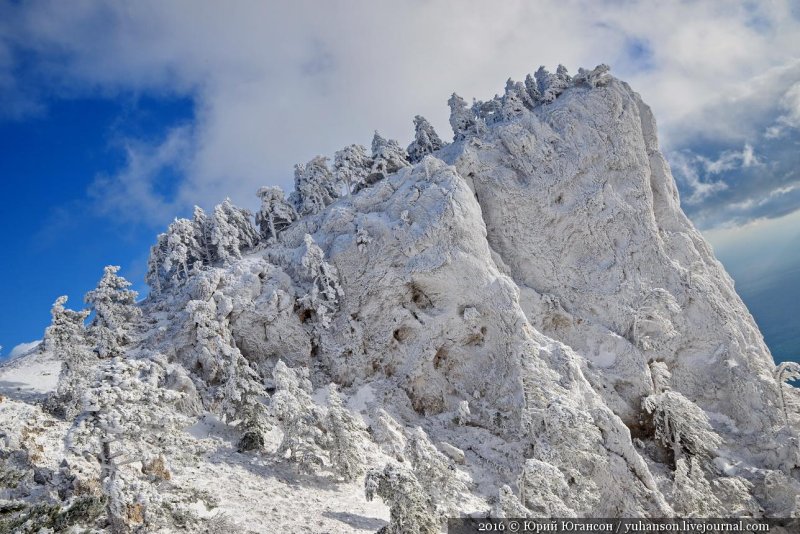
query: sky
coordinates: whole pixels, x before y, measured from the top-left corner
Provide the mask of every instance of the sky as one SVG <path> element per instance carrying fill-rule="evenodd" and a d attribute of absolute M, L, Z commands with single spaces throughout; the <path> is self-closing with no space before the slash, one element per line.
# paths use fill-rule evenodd
<path fill-rule="evenodd" d="M 122 2 L 0 1 L 0 194 L 4 200 L 0 216 L 0 342 L 6 355 L 17 345 L 41 338 L 54 298 L 65 293 L 76 308 L 101 276 L 103 265 L 116 264 L 141 293 L 149 246 L 174 217 L 189 215 L 194 204 L 208 208 L 228 197 L 240 206 L 255 208 L 257 187 L 273 184 L 291 190 L 293 165 L 355 142 L 368 145 L 374 129 L 407 145 L 413 134 L 412 117 L 424 114 L 445 138 L 449 137 L 447 98 L 454 91 L 467 99 L 486 99 L 502 91 L 508 76 L 518 80 L 543 65 L 553 70 L 561 62 L 571 71 L 607 62 L 616 76 L 627 81 L 655 111 L 662 146 L 678 183 L 685 211 L 712 242 L 772 346 L 769 327 L 783 320 L 755 310 L 766 279 L 799 288 L 793 243 L 800 243 L 800 157 L 800 3 L 791 0 L 662 2 L 557 0 L 491 2 L 466 0 L 231 2 L 188 0 Z"/>

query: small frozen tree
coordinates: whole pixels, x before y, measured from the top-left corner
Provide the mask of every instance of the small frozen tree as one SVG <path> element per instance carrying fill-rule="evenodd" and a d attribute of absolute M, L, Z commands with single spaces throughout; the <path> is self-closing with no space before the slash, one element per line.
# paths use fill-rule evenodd
<path fill-rule="evenodd" d="M 659 361 L 654 361 L 649 363 L 649 367 L 653 384 L 653 390 L 655 394 L 659 394 L 671 390 L 671 374 L 668 369 L 666 363 Z"/>
<path fill-rule="evenodd" d="M 181 416 L 176 415 L 172 407 L 181 394 L 158 386 L 165 374 L 165 369 L 151 361 L 110 358 L 100 366 L 93 383 L 87 385 L 84 395 L 83 411 L 75 421 L 67 436 L 67 450 L 82 458 L 94 458 L 99 465 L 99 479 L 102 493 L 106 496 L 106 511 L 111 531 L 115 533 L 130 532 L 144 515 L 143 509 L 147 507 L 150 495 L 140 480 L 142 470 L 128 466 L 136 461 L 145 464 L 146 457 L 159 446 L 165 434 L 177 431 L 187 423 Z"/>
<path fill-rule="evenodd" d="M 261 201 L 261 206 L 260 210 L 256 215 L 256 224 L 259 226 L 262 239 L 266 242 L 273 242 L 277 240 L 278 235 L 292 224 L 298 217 L 297 213 L 293 206 L 286 200 L 283 190 L 279 187 L 263 187 L 258 189 L 257 194 Z"/>
<path fill-rule="evenodd" d="M 432 444 L 421 427 L 417 427 L 408 433 L 408 439 L 404 453 L 406 458 L 411 462 L 415 475 L 422 485 L 430 494 L 439 511 L 448 514 L 455 509 L 455 505 L 462 495 L 468 493 L 467 485 L 458 476 L 458 471 L 453 462 Z"/>
<path fill-rule="evenodd" d="M 377 495 L 390 507 L 390 524 L 377 531 L 381 534 L 440 534 L 439 521 L 430 498 L 412 472 L 393 465 L 387 464 L 383 470 L 373 468 L 368 471 L 365 478 L 365 497 L 369 502 Z"/>
<path fill-rule="evenodd" d="M 82 393 L 92 380 L 99 360 L 88 348 L 84 323 L 90 312 L 87 310 L 75 311 L 64 308 L 68 296 L 61 296 L 55 302 L 51 310 L 52 324 L 45 330 L 44 341 L 45 349 L 55 355 L 62 363 L 55 395 L 48 400 L 47 409 L 56 415 L 68 420 L 73 419 L 80 410 Z"/>
<path fill-rule="evenodd" d="M 241 252 L 253 248 L 258 244 L 259 238 L 258 233 L 250 221 L 251 215 L 249 211 L 234 206 L 228 198 L 215 207 L 211 223 L 210 242 L 215 261 L 220 261 L 224 262 L 241 257 Z"/>
<path fill-rule="evenodd" d="M 231 359 L 232 348 L 216 317 L 214 302 L 199 300 L 190 300 L 186 305 L 191 333 L 190 339 L 193 350 L 194 362 L 188 367 L 196 369 L 205 383 L 210 385 L 219 384 L 222 379 L 222 370 L 226 362 Z"/>
<path fill-rule="evenodd" d="M 414 141 L 410 144 L 407 150 L 410 162 L 415 163 L 420 161 L 426 156 L 444 147 L 445 144 L 438 135 L 433 127 L 424 117 L 418 115 L 414 117 L 415 136 Z"/>
<path fill-rule="evenodd" d="M 565 87 L 568 87 L 572 79 L 568 72 L 567 68 L 562 64 L 558 64 L 556 72 L 556 77 L 560 80 L 560 84 Z"/>
<path fill-rule="evenodd" d="M 210 407 L 228 422 L 235 422 L 236 427 L 242 434 L 239 444 L 240 451 L 264 448 L 264 434 L 270 427 L 267 418 L 267 410 L 262 401 L 267 395 L 262 379 L 239 350 L 234 341 L 227 322 L 215 301 L 224 302 L 226 297 L 217 291 L 211 301 L 195 300 L 189 301 L 186 306 L 189 315 L 193 336 L 192 344 L 194 348 L 196 365 L 200 368 L 203 380 L 211 392 L 212 402 Z"/>
<path fill-rule="evenodd" d="M 592 88 L 595 88 L 607 84 L 609 79 L 608 72 L 610 71 L 610 67 L 605 64 L 600 64 L 590 71 L 580 68 L 577 75 L 573 80 L 575 84 L 585 84 Z"/>
<path fill-rule="evenodd" d="M 529 96 L 527 91 L 521 83 L 515 83 L 509 78 L 507 81 L 504 96 L 502 97 L 501 112 L 502 118 L 506 120 L 512 119 L 521 115 L 528 109 L 532 109 L 533 103 Z"/>
<path fill-rule="evenodd" d="M 354 480 L 363 474 L 366 461 L 364 443 L 369 440 L 361 419 L 348 411 L 344 406 L 334 383 L 329 385 L 329 406 L 326 421 L 326 427 L 328 438 L 328 446 L 332 467 L 337 474 L 346 480 Z"/>
<path fill-rule="evenodd" d="M 706 461 L 712 456 L 722 443 L 722 439 L 711 427 L 708 419 L 702 409 L 678 392 L 670 391 L 644 397 L 643 407 L 647 413 L 652 415 L 655 428 L 655 438 L 665 446 L 671 447 L 676 462 L 686 454 Z"/>
<path fill-rule="evenodd" d="M 399 423 L 388 413 L 383 409 L 376 406 L 371 413 L 371 418 L 372 422 L 371 427 L 372 438 L 386 453 L 391 455 L 399 461 L 403 461 L 403 453 L 405 449 L 407 441 L 404 432 L 403 426 Z"/>
<path fill-rule="evenodd" d="M 564 65 L 559 65 L 555 74 L 550 73 L 543 66 L 539 68 L 535 74 L 535 78 L 537 82 L 537 87 L 543 102 L 550 103 L 554 101 L 563 91 L 569 87 L 571 80 Z"/>
<path fill-rule="evenodd" d="M 338 310 L 339 297 L 344 295 L 338 280 L 338 273 L 333 265 L 325 261 L 323 251 L 307 233 L 304 238 L 304 247 L 299 263 L 299 273 L 302 279 L 309 287 L 308 292 L 298 302 L 306 309 L 314 312 L 325 329 L 330 325 L 331 315 Z"/>
<path fill-rule="evenodd" d="M 315 214 L 321 211 L 339 197 L 339 192 L 336 186 L 334 177 L 327 165 L 327 158 L 318 155 L 306 164 L 296 164 L 295 169 L 295 190 L 291 193 L 289 200 L 294 206 L 300 216 Z"/>
<path fill-rule="evenodd" d="M 284 435 L 277 453 L 295 463 L 304 471 L 311 472 L 324 466 L 324 451 L 322 447 L 326 439 L 323 432 L 324 421 L 319 409 L 314 403 L 310 395 L 312 389 L 307 370 L 303 368 L 292 369 L 280 360 L 272 371 L 276 389 L 271 400 L 271 412 Z"/>
<path fill-rule="evenodd" d="M 200 258 L 203 264 L 211 264 L 214 260 L 214 253 L 211 241 L 212 221 L 201 207 L 195 206 L 194 208 L 192 222 L 195 238 L 199 246 Z"/>
<path fill-rule="evenodd" d="M 261 400 L 268 397 L 261 378 L 237 348 L 231 353 L 231 360 L 224 370 L 225 381 L 221 388 L 222 410 L 228 418 L 237 421 L 237 427 L 242 434 L 238 444 L 239 452 L 263 449 L 265 444 L 264 434 L 272 428 L 268 421 L 266 407 Z"/>
<path fill-rule="evenodd" d="M 450 117 L 449 121 L 454 133 L 454 141 L 458 141 L 463 140 L 472 135 L 476 134 L 478 126 L 474 113 L 468 108 L 466 103 L 463 98 L 454 93 L 447 102 L 450 108 Z"/>
<path fill-rule="evenodd" d="M 681 311 L 680 307 L 673 296 L 666 290 L 659 288 L 655 288 L 643 294 L 634 311 L 631 331 L 632 341 L 641 351 L 663 351 L 667 349 L 672 341 L 681 335 L 674 325 L 673 320 Z"/>
<path fill-rule="evenodd" d="M 537 81 L 530 73 L 526 77 L 524 84 L 529 96 L 529 97 L 534 104 L 541 100 L 542 96 L 539 90 Z"/>
<path fill-rule="evenodd" d="M 360 188 L 363 188 L 372 166 L 372 159 L 367 155 L 365 146 L 356 144 L 352 144 L 335 153 L 334 160 L 334 174 L 337 182 L 343 184 L 348 194 L 351 194 Z"/>
<path fill-rule="evenodd" d="M 147 282 L 156 294 L 160 293 L 167 287 L 185 282 L 195 265 L 202 262 L 204 257 L 203 246 L 198 242 L 195 231 L 194 223 L 186 219 L 175 219 L 169 226 L 166 233 L 160 234 L 156 244 L 151 248 L 146 279 Z"/>
<path fill-rule="evenodd" d="M 84 322 L 90 312 L 86 310 L 78 311 L 69 310 L 63 306 L 68 300 L 68 296 L 61 296 L 56 299 L 51 309 L 51 325 L 46 328 L 44 336 L 44 349 L 58 356 L 68 351 L 73 347 L 83 342 L 85 334 Z"/>
<path fill-rule="evenodd" d="M 153 294 L 157 295 L 161 293 L 164 282 L 164 265 L 167 254 L 167 237 L 166 233 L 162 233 L 157 236 L 157 243 L 151 247 L 150 251 L 145 279 Z"/>
<path fill-rule="evenodd" d="M 124 278 L 118 275 L 119 266 L 105 266 L 103 275 L 96 288 L 85 295 L 85 301 L 96 314 L 89 328 L 89 334 L 95 340 L 97 354 L 102 358 L 121 354 L 122 347 L 131 341 L 130 335 L 135 323 L 141 316 L 141 311 L 136 305 L 137 292 L 129 289 L 131 284 Z"/>
<path fill-rule="evenodd" d="M 473 116 L 476 117 L 476 131 L 480 131 L 479 127 L 483 124 L 492 124 L 503 120 L 502 107 L 502 98 L 495 94 L 495 97 L 487 101 L 481 101 L 477 100 L 473 102 L 471 109 Z"/>
<path fill-rule="evenodd" d="M 774 372 L 774 377 L 778 385 L 780 397 L 781 408 L 784 414 L 787 429 L 791 427 L 790 422 L 789 414 L 785 398 L 784 387 L 784 383 L 794 380 L 800 380 L 800 365 L 796 362 L 788 362 L 783 362 L 777 366 Z"/>
<path fill-rule="evenodd" d="M 410 165 L 406 151 L 402 148 L 396 140 L 388 140 L 384 138 L 376 131 L 373 138 L 371 147 L 372 153 L 372 166 L 369 174 L 362 185 L 356 188 L 359 190 L 389 176 L 402 168 Z"/>
<path fill-rule="evenodd" d="M 187 219 L 176 219 L 169 227 L 167 233 L 167 255 L 164 261 L 164 269 L 168 280 L 173 283 L 188 280 L 190 271 L 197 262 L 202 262 L 202 248 L 196 237 L 192 222 Z"/>

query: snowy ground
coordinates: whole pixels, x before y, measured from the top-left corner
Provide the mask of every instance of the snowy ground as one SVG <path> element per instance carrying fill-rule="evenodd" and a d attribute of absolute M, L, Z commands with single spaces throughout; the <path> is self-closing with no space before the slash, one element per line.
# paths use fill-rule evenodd
<path fill-rule="evenodd" d="M 20 400 L 30 401 L 41 398 L 47 393 L 56 389 L 60 367 L 60 363 L 36 353 L 11 361 L 0 367 L 0 395 Z"/>
<path fill-rule="evenodd" d="M 380 500 L 366 501 L 362 480 L 344 484 L 326 473 L 312 476 L 300 474 L 268 452 L 277 449 L 281 436 L 277 429 L 268 434 L 267 454 L 237 453 L 235 445 L 237 437 L 226 425 L 210 415 L 204 415 L 186 429 L 183 438 L 191 441 L 185 449 L 197 451 L 195 455 L 167 454 L 167 462 L 172 477 L 170 486 L 188 489 L 197 498 L 187 506 L 197 516 L 225 518 L 224 530 L 245 533 L 280 532 L 348 533 L 359 532 L 374 532 L 388 523 L 389 510 Z M 60 363 L 33 353 L 13 361 L 0 368 L 0 437 L 8 444 L 34 451 L 32 459 L 37 466 L 56 470 L 64 456 L 64 438 L 69 425 L 46 414 L 34 402 L 55 389 Z M 377 450 L 373 455 L 382 456 Z"/>

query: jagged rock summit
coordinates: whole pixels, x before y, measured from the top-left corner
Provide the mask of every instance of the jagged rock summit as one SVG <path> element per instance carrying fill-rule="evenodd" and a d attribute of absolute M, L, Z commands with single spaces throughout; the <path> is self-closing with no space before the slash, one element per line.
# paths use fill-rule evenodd
<path fill-rule="evenodd" d="M 0 404 L 4 432 L 0 476 L 15 483 L 2 491 L 1 524 L 25 531 L 69 525 L 119 532 L 224 531 L 331 531 L 438 532 L 444 517 L 793 516 L 799 513 L 798 393 L 782 382 L 800 369 L 775 365 L 758 329 L 708 245 L 681 211 L 676 186 L 659 148 L 653 114 L 637 94 L 602 66 L 570 76 L 565 68 L 538 71 L 523 82 L 508 81 L 504 95 L 469 106 L 455 94 L 449 100 L 454 139 L 446 144 L 423 117 L 414 118 L 415 138 L 407 150 L 376 133 L 371 149 L 352 144 L 335 155 L 333 169 L 322 156 L 295 168 L 296 189 L 287 199 L 277 187 L 262 188 L 257 230 L 247 212 L 225 201 L 209 215 L 198 208 L 192 220 L 178 218 L 152 249 L 148 278 L 152 293 L 132 309 L 131 293 L 112 267 L 88 302 L 104 304 L 102 317 L 84 326 L 85 313 L 66 310 L 59 299 L 42 348 L 0 370 L 0 377 L 49 361 L 62 373 L 56 390 L 5 398 Z"/>

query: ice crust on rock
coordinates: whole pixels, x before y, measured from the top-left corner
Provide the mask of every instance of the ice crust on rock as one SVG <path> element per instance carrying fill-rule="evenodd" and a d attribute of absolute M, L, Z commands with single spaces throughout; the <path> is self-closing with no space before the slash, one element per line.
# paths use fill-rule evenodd
<path fill-rule="evenodd" d="M 571 78 L 564 67 L 506 84 L 505 95 L 469 107 L 457 94 L 450 98 L 455 141 L 446 145 L 420 116 L 409 153 L 376 133 L 372 157 L 355 144 L 338 154 L 332 172 L 322 156 L 296 169 L 298 188 L 286 201 L 278 188 L 261 188 L 260 235 L 228 201 L 214 211 L 212 244 L 225 253 L 203 256 L 202 216 L 175 222 L 154 248 L 150 280 L 157 285 L 116 341 L 115 358 L 87 357 L 80 376 L 97 376 L 85 402 L 76 420 L 58 421 L 40 430 L 52 441 L 92 424 L 82 447 L 116 429 L 98 413 L 160 414 L 171 426 L 137 436 L 125 430 L 112 448 L 142 467 L 140 474 L 120 466 L 118 476 L 90 464 L 105 448 L 75 459 L 75 451 L 48 452 L 50 463 L 72 458 L 49 484 L 52 502 L 74 507 L 75 485 L 97 483 L 86 492 L 111 498 L 115 510 L 94 508 L 79 524 L 169 530 L 212 522 L 212 513 L 180 504 L 194 491 L 210 492 L 208 507 L 244 514 L 227 526 L 245 530 L 270 519 L 290 530 L 312 515 L 329 531 L 378 530 L 402 533 L 404 524 L 432 531 L 445 515 L 615 516 L 728 515 L 783 516 L 799 513 L 798 394 L 783 381 L 794 369 L 777 369 L 758 329 L 710 247 L 681 210 L 675 182 L 659 149 L 654 115 L 635 92 L 601 66 Z M 36 359 L 58 363 L 92 346 L 91 331 L 74 328 L 57 343 L 45 343 Z M 328 490 L 342 509 L 283 516 L 274 505 L 286 494 L 313 500 Z M 226 492 L 242 490 L 208 480 L 230 472 L 256 487 L 272 488 L 247 495 L 261 512 L 239 508 Z M 172 487 L 160 498 L 150 490 L 154 461 L 171 469 Z M 37 461 L 4 462 L 0 469 L 19 471 L 23 486 Z M 0 412 L 5 421 L 35 408 L 13 399 Z M 2 459 L 23 448 L 21 436 L 7 434 Z M 25 503 L 24 491 L 2 496 Z M 200 471 L 191 477 L 180 474 L 192 466 Z M 183 421 L 192 431 L 176 431 Z"/>

